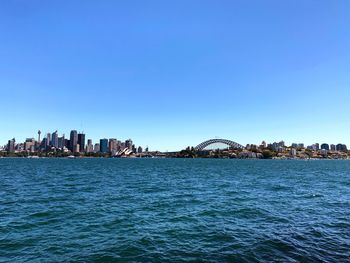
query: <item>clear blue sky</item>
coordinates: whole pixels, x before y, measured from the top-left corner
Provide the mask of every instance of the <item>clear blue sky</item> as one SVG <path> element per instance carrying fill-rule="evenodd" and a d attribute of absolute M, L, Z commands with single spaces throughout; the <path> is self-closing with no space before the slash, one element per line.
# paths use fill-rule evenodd
<path fill-rule="evenodd" d="M 71 129 L 84 130 L 88 137 L 95 141 L 100 138 L 134 139 L 135 144 L 161 150 L 178 150 L 190 145 L 194 146 L 204 140 L 217 137 L 231 139 L 242 144 L 279 141 L 312 143 L 316 142 L 343 143 L 350 145 L 350 0 L 314 0 L 208 1 L 204 0 L 148 1 L 47 1 L 6 0 L 0 2 L 0 91 L 1 99 L 0 144 L 4 144 L 13 136 L 19 141 L 35 136 L 38 129 L 47 132 L 56 130 L 67 135 Z"/>

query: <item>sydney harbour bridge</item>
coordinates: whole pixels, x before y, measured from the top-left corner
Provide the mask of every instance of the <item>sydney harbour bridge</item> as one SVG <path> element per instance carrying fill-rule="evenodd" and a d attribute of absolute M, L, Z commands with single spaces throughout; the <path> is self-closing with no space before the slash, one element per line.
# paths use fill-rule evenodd
<path fill-rule="evenodd" d="M 241 145 L 233 141 L 225 139 L 211 139 L 206 141 L 205 141 L 201 143 L 195 147 L 193 148 L 197 151 L 201 151 L 208 147 L 208 146 L 216 144 L 224 144 L 230 147 L 230 148 L 237 149 L 244 149 L 244 146 Z"/>

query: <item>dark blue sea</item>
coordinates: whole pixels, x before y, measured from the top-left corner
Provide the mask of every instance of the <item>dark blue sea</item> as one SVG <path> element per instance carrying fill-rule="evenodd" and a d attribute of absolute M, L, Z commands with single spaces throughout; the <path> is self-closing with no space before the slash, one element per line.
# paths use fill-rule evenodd
<path fill-rule="evenodd" d="M 0 160 L 0 262 L 179 262 L 188 261 L 219 262 L 350 262 L 350 161 L 232 160 L 208 159 L 37 159 L 5 158 Z"/>

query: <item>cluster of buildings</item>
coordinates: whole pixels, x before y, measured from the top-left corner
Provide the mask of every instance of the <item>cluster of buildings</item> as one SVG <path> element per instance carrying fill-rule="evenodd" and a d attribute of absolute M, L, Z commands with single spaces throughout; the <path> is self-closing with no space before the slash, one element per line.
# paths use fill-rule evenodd
<path fill-rule="evenodd" d="M 264 140 L 259 146 L 250 144 L 247 145 L 245 150 L 254 153 L 263 153 L 264 150 L 268 150 L 272 152 L 274 157 L 277 158 L 320 158 L 341 159 L 348 158 L 348 150 L 346 145 L 341 143 L 337 144 L 331 144 L 325 143 L 321 144 L 317 143 L 304 147 L 306 146 L 302 143 L 293 143 L 289 146 L 286 145 L 284 141 L 276 142 L 269 144 L 267 144 Z"/>
<path fill-rule="evenodd" d="M 105 154 L 109 153 L 113 156 L 122 155 L 129 155 L 143 152 L 142 146 L 136 147 L 131 138 L 123 142 L 114 138 L 106 139 L 100 139 L 99 143 L 94 144 L 90 138 L 86 142 L 86 137 L 83 132 L 79 133 L 75 130 L 71 130 L 69 138 L 65 138 L 64 134 L 60 136 L 57 131 L 52 133 L 48 133 L 41 139 L 41 132 L 39 129 L 37 141 L 35 138 L 28 138 L 22 143 L 17 143 L 14 138 L 8 141 L 7 145 L 1 149 L 8 152 L 28 152 L 32 153 L 37 152 L 60 152 L 83 153 L 100 153 Z M 148 152 L 147 147 L 146 150 Z"/>
<path fill-rule="evenodd" d="M 269 144 L 267 144 L 264 140 L 259 146 L 251 144 L 246 145 L 246 149 L 256 149 L 258 148 L 263 149 L 267 148 L 277 152 L 281 152 L 285 150 L 286 148 L 290 148 L 298 150 L 307 149 L 313 151 L 321 151 L 319 150 L 331 151 L 335 152 L 336 151 L 340 152 L 344 152 L 348 151 L 347 146 L 344 144 L 339 143 L 338 145 L 324 143 L 322 144 L 316 143 L 309 146 L 305 147 L 304 143 L 293 143 L 289 146 L 287 147 L 284 141 L 276 142 Z"/>

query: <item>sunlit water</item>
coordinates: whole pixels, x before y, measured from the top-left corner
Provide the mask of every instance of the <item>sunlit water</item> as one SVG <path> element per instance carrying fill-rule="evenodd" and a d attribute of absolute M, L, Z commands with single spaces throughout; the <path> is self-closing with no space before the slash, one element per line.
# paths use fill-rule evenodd
<path fill-rule="evenodd" d="M 345 262 L 350 260 L 350 161 L 288 161 L 264 160 L 162 159 L 15 159 L 0 159 L 0 261 L 11 262 L 37 261 L 44 262 L 65 262 L 69 261 L 92 262 L 135 261 L 176 261 L 297 262 Z"/>

